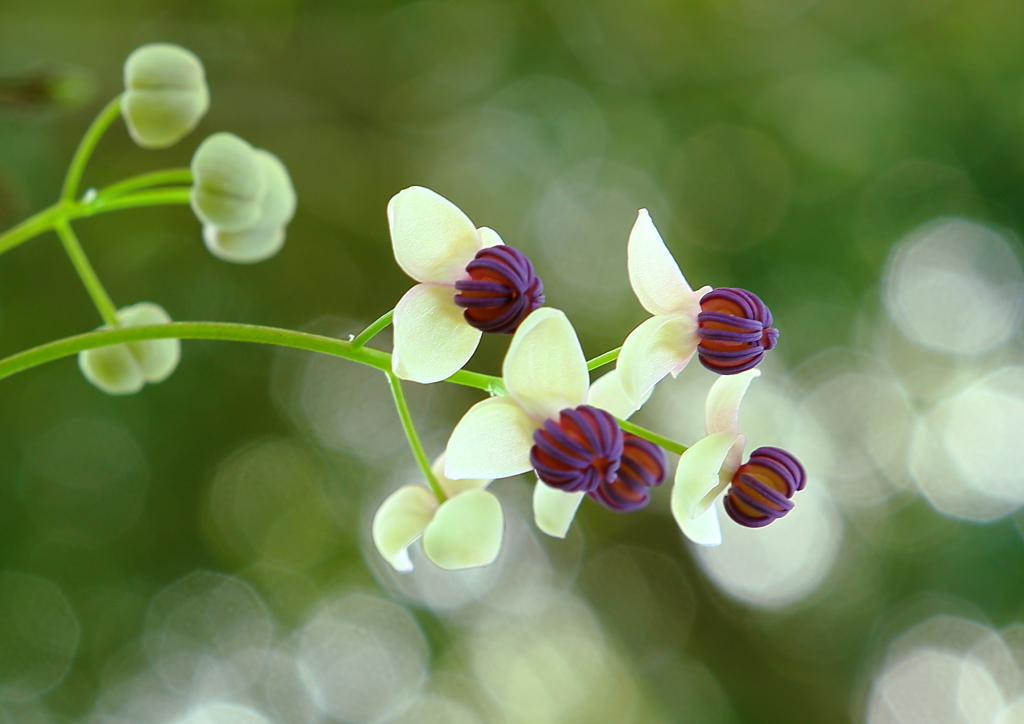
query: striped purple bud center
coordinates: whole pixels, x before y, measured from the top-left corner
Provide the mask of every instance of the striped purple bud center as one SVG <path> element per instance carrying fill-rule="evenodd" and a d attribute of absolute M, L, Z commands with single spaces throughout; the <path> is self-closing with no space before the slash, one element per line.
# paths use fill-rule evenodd
<path fill-rule="evenodd" d="M 585 492 L 606 507 L 617 512 L 631 512 L 646 506 L 650 498 L 649 489 L 664 482 L 667 470 L 665 455 L 659 447 L 639 437 L 622 431 L 614 417 L 603 410 L 587 405 L 561 411 L 558 420 L 547 420 L 542 428 L 534 432 L 534 443 L 530 455 L 532 464 L 540 479 L 548 485 L 565 492 Z"/>
<path fill-rule="evenodd" d="M 623 452 L 617 476 L 611 483 L 602 483 L 593 491 L 589 493 L 592 498 L 611 510 L 618 512 L 633 512 L 646 506 L 650 499 L 650 488 L 661 484 L 666 479 L 667 467 L 665 456 L 661 448 L 644 439 L 629 433 L 624 433 Z"/>
<path fill-rule="evenodd" d="M 803 466 L 791 453 L 775 447 L 760 447 L 752 453 L 747 463 L 741 466 L 733 478 L 729 489 L 724 500 L 724 506 L 727 513 L 734 521 L 747 527 L 756 528 L 765 526 L 787 514 L 794 506 L 791 497 L 806 486 L 806 476 Z"/>
<path fill-rule="evenodd" d="M 455 287 L 458 293 L 455 297 L 455 304 L 465 309 L 464 315 L 467 322 L 474 327 L 486 333 L 512 334 L 529 314 L 543 305 L 545 300 L 542 281 L 535 273 L 531 262 L 521 251 L 506 245 L 482 248 L 465 268 L 470 278 L 457 281 Z"/>
<path fill-rule="evenodd" d="M 607 412 L 588 405 L 561 410 L 558 420 L 546 420 L 543 427 L 535 431 L 533 436 L 534 444 L 530 453 L 531 462 L 540 479 L 550 486 L 565 492 L 593 492 L 601 483 L 609 484 L 614 481 L 619 470 L 624 447 L 624 435 L 615 418 Z"/>
<path fill-rule="evenodd" d="M 772 325 L 772 316 L 766 305 L 754 294 L 746 290 L 734 288 L 718 288 L 703 296 L 700 303 L 701 311 L 698 315 L 698 356 L 705 367 L 719 374 L 736 374 L 755 367 L 764 358 L 765 352 L 775 348 L 779 333 Z"/>

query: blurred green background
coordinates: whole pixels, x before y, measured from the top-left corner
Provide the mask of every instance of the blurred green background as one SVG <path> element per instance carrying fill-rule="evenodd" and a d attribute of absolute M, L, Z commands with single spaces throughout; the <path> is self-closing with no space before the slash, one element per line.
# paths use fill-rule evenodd
<path fill-rule="evenodd" d="M 195 217 L 183 207 L 126 211 L 77 222 L 78 234 L 117 305 L 156 301 L 177 320 L 233 320 L 349 335 L 392 307 L 411 283 L 392 261 L 384 207 L 392 194 L 413 183 L 433 188 L 532 257 L 552 305 L 568 312 L 590 357 L 617 345 L 645 315 L 627 285 L 624 244 L 639 207 L 648 208 L 692 285 L 749 287 L 770 306 L 782 335 L 740 418 L 751 444 L 787 446 L 805 461 L 811 478 L 792 515 L 759 532 L 727 524 L 722 548 L 699 551 L 685 542 L 668 512 L 667 484 L 646 512 L 620 517 L 587 501 L 566 542 L 543 538 L 531 525 L 528 480 L 496 482 L 509 525 L 502 559 L 484 572 L 441 573 L 414 551 L 415 573 L 390 573 L 369 543 L 369 521 L 382 498 L 417 476 L 380 373 L 304 353 L 228 343 L 184 342 L 182 364 L 170 379 L 127 398 L 108 397 L 85 382 L 72 359 L 29 371 L 0 383 L 0 721 L 231 724 L 346 722 L 1017 722 L 1024 718 L 1024 552 L 1015 512 L 1024 502 L 1024 371 L 1019 330 L 1024 299 L 1018 235 L 1024 227 L 1024 4 L 1010 0 L 576 0 L 412 2 L 8 0 L 0 4 L 0 224 L 4 229 L 55 200 L 72 151 L 95 112 L 121 89 L 121 65 L 131 49 L 151 41 L 178 42 L 205 61 L 213 105 L 198 130 L 168 151 L 141 151 L 117 123 L 101 142 L 84 180 L 87 188 L 153 169 L 184 166 L 206 134 L 227 129 L 278 155 L 292 172 L 300 203 L 283 252 L 258 266 L 227 265 L 205 251 Z M 52 233 L 0 258 L 0 355 L 97 327 L 101 322 Z M 638 421 L 690 444 L 700 437 L 708 373 L 695 364 L 660 388 Z M 429 454 L 439 454 L 455 421 L 477 397 L 461 388 L 407 386 Z M 469 368 L 495 373 L 508 340 L 487 338 Z M 39 78 L 73 78 L 69 92 L 54 95 Z"/>

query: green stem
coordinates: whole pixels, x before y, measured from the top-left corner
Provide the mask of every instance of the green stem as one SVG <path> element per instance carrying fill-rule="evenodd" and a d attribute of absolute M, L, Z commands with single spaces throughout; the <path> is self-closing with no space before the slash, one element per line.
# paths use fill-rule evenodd
<path fill-rule="evenodd" d="M 622 348 L 618 347 L 594 358 L 587 361 L 587 366 L 589 372 L 616 360 L 617 359 Z"/>
<path fill-rule="evenodd" d="M 90 349 L 123 343 L 169 338 L 238 341 L 287 347 L 327 354 L 347 359 L 390 373 L 392 356 L 386 352 L 364 347 L 357 348 L 349 341 L 297 331 L 264 326 L 217 322 L 173 322 L 163 325 L 154 325 L 98 330 L 50 342 L 0 360 L 0 380 L 25 370 Z M 485 391 L 493 394 L 505 394 L 500 378 L 462 370 L 445 381 Z M 678 454 L 685 452 L 687 447 L 620 418 L 619 423 L 623 430 L 639 436 Z"/>
<path fill-rule="evenodd" d="M 120 114 L 121 95 L 112 100 L 104 107 L 93 121 L 80 142 L 67 172 L 60 197 L 62 201 L 69 201 L 75 198 L 82 175 L 95 147 L 109 126 Z"/>
<path fill-rule="evenodd" d="M 70 209 L 68 213 L 69 218 L 85 217 L 117 210 L 147 206 L 185 204 L 190 202 L 190 187 L 173 187 L 172 188 L 158 189 L 120 195 L 114 197 L 100 196 L 88 203 L 84 203 Z"/>
<path fill-rule="evenodd" d="M 357 349 L 363 346 L 381 331 L 391 324 L 394 313 L 393 308 L 380 317 L 352 339 L 353 348 Z"/>
<path fill-rule="evenodd" d="M 616 418 L 623 431 L 631 433 L 645 439 L 670 451 L 681 455 L 687 451 L 688 447 L 679 443 L 639 426 L 622 419 Z"/>
<path fill-rule="evenodd" d="M 391 368 L 391 354 L 366 347 L 354 349 L 349 341 L 298 331 L 246 324 L 211 322 L 173 322 L 167 324 L 97 330 L 47 343 L 0 360 L 0 379 L 54 360 L 73 355 L 84 350 L 123 343 L 168 338 L 240 341 L 288 347 L 328 354 L 347 359 L 388 372 Z M 463 370 L 448 378 L 448 382 L 491 392 L 497 377 Z"/>
<path fill-rule="evenodd" d="M 63 209 L 60 204 L 55 204 L 23 221 L 0 235 L 0 254 L 9 250 L 53 228 L 55 223 L 61 216 Z"/>
<path fill-rule="evenodd" d="M 116 313 L 116 307 L 97 276 L 88 259 L 82 247 L 67 220 L 62 219 L 57 222 L 55 228 L 75 269 L 86 288 L 94 304 L 107 325 L 113 327 L 118 325 Z"/>
<path fill-rule="evenodd" d="M 427 457 L 417 433 L 406 402 L 399 378 L 389 370 L 386 373 L 391 389 L 397 411 L 410 446 L 423 475 L 439 502 L 443 503 L 447 498 L 431 469 L 430 461 Z"/>
<path fill-rule="evenodd" d="M 118 182 L 99 190 L 98 196 L 109 198 L 140 189 L 177 184 L 191 185 L 193 181 L 191 170 L 187 168 L 177 168 L 157 171 L 141 174 Z"/>

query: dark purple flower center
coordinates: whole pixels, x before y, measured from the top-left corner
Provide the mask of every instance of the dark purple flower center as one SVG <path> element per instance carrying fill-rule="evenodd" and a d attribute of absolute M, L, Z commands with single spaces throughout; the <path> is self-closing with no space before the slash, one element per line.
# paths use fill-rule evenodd
<path fill-rule="evenodd" d="M 779 334 L 778 330 L 772 327 L 772 316 L 766 305 L 754 294 L 746 290 L 734 288 L 718 288 L 703 296 L 700 303 L 702 311 L 698 314 L 699 358 L 705 367 L 719 374 L 736 374 L 755 367 L 763 359 L 765 352 L 774 348 Z"/>
<path fill-rule="evenodd" d="M 530 261 L 521 251 L 506 245 L 482 248 L 466 268 L 469 278 L 454 283 L 458 293 L 455 297 L 455 303 L 465 309 L 464 316 L 468 323 L 481 331 L 490 333 L 513 334 L 525 317 L 544 304 L 543 283 L 535 273 Z"/>
<path fill-rule="evenodd" d="M 806 476 L 803 466 L 791 453 L 775 447 L 760 447 L 752 453 L 747 463 L 741 466 L 731 481 L 731 485 L 724 500 L 724 506 L 728 515 L 739 524 L 753 528 L 762 527 L 787 514 L 795 505 L 790 500 L 795 493 L 806 486 Z"/>
<path fill-rule="evenodd" d="M 624 433 L 623 451 L 618 472 L 613 482 L 603 482 L 594 490 L 589 493 L 591 497 L 606 507 L 617 512 L 631 512 L 645 507 L 650 499 L 650 488 L 661 484 L 666 479 L 667 467 L 665 456 L 660 447 L 644 439 L 629 433 Z"/>
<path fill-rule="evenodd" d="M 530 452 L 531 463 L 541 480 L 550 486 L 565 492 L 593 492 L 599 485 L 613 483 L 620 468 L 624 447 L 623 433 L 614 417 L 603 410 L 587 405 L 561 410 L 558 421 L 548 419 L 542 428 L 535 431 L 533 436 L 534 444 Z"/>

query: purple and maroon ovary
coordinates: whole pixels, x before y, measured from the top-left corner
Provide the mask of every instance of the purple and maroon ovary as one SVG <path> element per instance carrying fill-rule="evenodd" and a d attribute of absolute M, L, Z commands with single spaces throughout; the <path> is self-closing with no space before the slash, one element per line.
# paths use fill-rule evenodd
<path fill-rule="evenodd" d="M 454 285 L 458 292 L 454 299 L 456 304 L 465 309 L 464 316 L 467 323 L 486 333 L 513 334 L 526 317 L 545 303 L 542 280 L 536 275 L 529 259 L 516 248 L 505 245 L 482 248 L 466 268 L 469 278 L 458 281 Z"/>
<path fill-rule="evenodd" d="M 762 447 L 753 451 L 747 463 L 741 466 L 734 476 L 724 501 L 725 510 L 734 521 L 744 526 L 754 528 L 763 527 L 784 516 L 794 507 L 792 496 L 806 486 L 806 473 L 800 462 L 790 452 L 774 447 Z"/>
<path fill-rule="evenodd" d="M 564 492 L 584 492 L 608 508 L 618 512 L 630 512 L 644 507 L 649 501 L 649 488 L 664 481 L 667 470 L 664 454 L 658 446 L 634 435 L 622 431 L 614 417 L 603 410 L 587 405 L 561 411 L 558 420 L 547 420 L 542 428 L 534 432 L 530 461 L 542 482 Z"/>
<path fill-rule="evenodd" d="M 704 295 L 700 300 L 701 311 L 698 315 L 698 356 L 705 367 L 719 374 L 736 374 L 752 368 L 761 362 L 766 352 L 775 347 L 779 333 L 772 325 L 772 316 L 766 305 L 754 294 L 746 290 L 734 288 L 718 288 Z"/>

